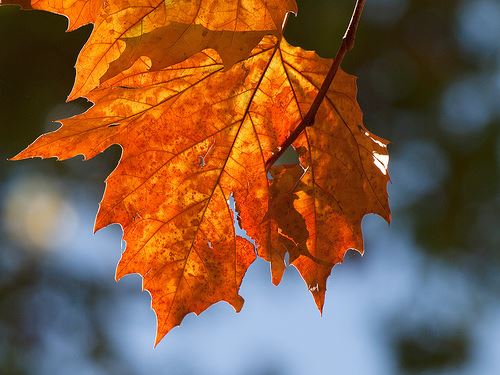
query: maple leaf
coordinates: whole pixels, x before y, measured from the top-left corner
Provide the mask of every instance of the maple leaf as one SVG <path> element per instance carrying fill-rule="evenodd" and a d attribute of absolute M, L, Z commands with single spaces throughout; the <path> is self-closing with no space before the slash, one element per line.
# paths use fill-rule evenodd
<path fill-rule="evenodd" d="M 303 276 L 321 312 L 323 308 L 326 287 L 326 282 L 334 264 L 341 262 L 349 249 L 357 250 L 362 254 L 364 250 L 361 229 L 361 221 L 366 214 L 373 213 L 380 215 L 389 223 L 391 219 L 387 193 L 387 185 L 389 181 L 387 141 L 371 133 L 364 127 L 361 110 L 356 101 L 356 87 L 355 78 L 339 71 L 335 78 L 335 82 L 318 112 L 318 121 L 312 126 L 307 128 L 293 145 L 299 150 L 301 164 L 305 171 L 296 190 L 298 198 L 293 205 L 305 220 L 309 234 L 307 245 L 308 251 L 312 256 L 302 256 L 292 263 Z M 320 79 L 303 66 L 304 74 L 312 85 L 313 93 L 321 84 Z M 307 102 L 310 93 L 297 90 L 297 100 L 301 103 Z M 313 62 L 309 68 L 315 67 Z"/>
<path fill-rule="evenodd" d="M 238 61 L 245 59 L 265 35 L 281 35 L 285 18 L 289 12 L 297 12 L 296 0 L 135 0 L 131 1 L 125 0 L 112 1 L 104 0 L 32 0 L 31 4 L 26 0 L 6 0 L 3 4 L 18 4 L 25 8 L 44 10 L 64 15 L 69 18 L 69 31 L 92 22 L 94 26 L 89 39 L 80 53 L 76 65 L 76 81 L 68 100 L 84 96 L 104 82 L 128 68 L 140 57 L 147 56 L 152 63 L 151 69 L 157 70 L 178 63 L 207 48 L 212 48 L 218 51 L 226 66 L 230 67 Z"/>
<path fill-rule="evenodd" d="M 300 165 L 277 166 L 273 168 L 272 191 L 280 199 L 270 206 L 268 216 L 277 224 L 281 238 L 274 239 L 275 245 L 262 249 L 269 251 L 261 255 L 271 261 L 273 269 L 273 281 L 278 284 L 284 270 L 283 257 L 287 251 L 290 255 L 290 262 L 300 271 L 321 312 L 323 308 L 327 280 L 334 265 L 341 262 L 349 248 L 363 253 L 363 241 L 360 222 L 367 213 L 375 213 L 390 221 L 390 212 L 386 190 L 389 183 L 387 141 L 372 134 L 363 125 L 362 112 L 355 100 L 357 91 L 354 77 L 339 70 L 333 84 L 319 110 L 317 120 L 313 126 L 307 127 L 294 144 L 300 158 Z M 323 65 L 311 54 L 309 59 L 304 59 L 301 65 L 302 71 L 294 71 L 309 84 L 302 84 L 299 89 L 294 90 L 296 101 L 301 104 L 301 114 L 307 112 L 324 79 L 316 72 L 328 70 L 328 64 Z"/>
<path fill-rule="evenodd" d="M 48 10 L 69 16 L 69 30 L 93 22 L 94 30 L 77 63 L 77 77 L 71 98 L 85 94 L 94 104 L 86 113 L 61 121 L 63 127 L 41 137 L 15 158 L 42 157 L 70 158 L 81 154 L 88 160 L 114 144 L 121 145 L 123 152 L 119 164 L 106 181 L 106 190 L 97 215 L 95 231 L 113 223 L 121 224 L 127 246 L 118 265 L 116 279 L 133 272 L 143 276 L 143 289 L 150 291 L 158 322 L 157 343 L 190 312 L 200 313 L 216 302 L 227 301 L 239 312 L 244 301 L 238 293 L 244 274 L 256 257 L 254 246 L 236 235 L 233 213 L 227 204 L 233 196 L 242 226 L 255 241 L 258 254 L 271 263 L 273 282 L 278 285 L 284 272 L 286 254 L 305 280 L 319 309 L 323 308 L 327 279 L 333 266 L 341 261 L 349 247 L 363 252 L 361 221 L 365 214 L 377 213 L 389 221 L 390 216 L 387 198 L 387 142 L 365 130 L 356 96 L 355 78 L 338 69 L 343 57 L 351 47 L 364 1 L 358 1 L 347 34 L 334 62 L 290 45 L 280 36 L 286 13 L 296 8 L 295 0 L 197 0 L 109 2 L 98 0 L 39 0 L 23 6 Z M 295 147 L 300 157 L 300 164 L 270 167 L 285 148 L 291 145 Z M 23 0 L 8 0 L 23 5 Z"/>
<path fill-rule="evenodd" d="M 362 125 L 361 112 L 357 103 L 354 77 L 339 71 L 318 114 L 317 124 L 296 141 L 306 173 L 291 173 L 286 168 L 275 181 L 268 178 L 266 162 L 296 127 L 318 93 L 321 81 L 328 71 L 332 61 L 295 47 L 274 36 L 266 36 L 247 58 L 228 68 L 217 52 L 208 49 L 180 63 L 154 71 L 149 58 L 139 58 L 130 67 L 87 94 L 94 106 L 83 114 L 64 120 L 58 130 L 40 137 L 14 159 L 35 157 L 67 159 L 81 154 L 88 160 L 114 144 L 120 144 L 123 150 L 121 161 L 106 181 L 106 188 L 96 221 L 95 231 L 113 223 L 121 224 L 127 245 L 117 269 L 117 279 L 131 272 L 143 275 L 143 288 L 150 292 L 158 321 L 157 342 L 189 312 L 200 313 L 217 301 L 227 301 L 239 311 L 243 302 L 238 293 L 244 274 L 256 256 L 252 245 L 235 234 L 233 216 L 227 202 L 230 196 L 234 196 L 244 229 L 257 243 L 259 255 L 272 262 L 273 282 L 278 283 L 284 268 L 284 254 L 288 250 L 321 309 L 323 303 L 326 280 L 333 264 L 341 260 L 348 246 L 362 249 L 360 223 L 363 214 L 374 212 L 389 218 L 385 188 L 387 181 L 385 141 L 375 138 Z"/>

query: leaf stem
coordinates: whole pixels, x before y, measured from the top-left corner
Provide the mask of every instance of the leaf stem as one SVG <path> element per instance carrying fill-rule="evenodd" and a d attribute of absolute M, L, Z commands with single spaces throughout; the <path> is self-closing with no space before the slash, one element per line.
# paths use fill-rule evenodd
<path fill-rule="evenodd" d="M 331 85 L 346 54 L 353 49 L 355 42 L 356 35 L 362 13 L 366 0 L 356 0 L 355 7 L 348 27 L 343 37 L 342 42 L 333 61 L 331 66 L 317 95 L 309 110 L 297 127 L 288 137 L 278 149 L 266 163 L 267 172 L 283 154 L 297 139 L 307 127 L 314 126 L 316 115 Z"/>

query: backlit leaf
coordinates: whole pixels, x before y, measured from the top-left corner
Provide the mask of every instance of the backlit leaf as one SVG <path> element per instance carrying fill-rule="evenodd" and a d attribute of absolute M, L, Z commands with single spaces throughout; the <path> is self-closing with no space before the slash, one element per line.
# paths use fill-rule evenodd
<path fill-rule="evenodd" d="M 364 214 L 374 212 L 389 218 L 386 195 L 387 171 L 379 166 L 387 159 L 385 142 L 373 136 L 363 127 L 353 77 L 340 71 L 318 115 L 317 122 L 297 141 L 304 169 L 284 169 L 269 180 L 264 164 L 301 120 L 317 93 L 317 88 L 328 69 L 330 61 L 289 45 L 275 37 L 265 37 L 248 58 L 227 68 L 218 54 L 209 49 L 181 63 L 155 71 L 149 71 L 149 59 L 139 59 L 131 67 L 88 95 L 95 105 L 85 113 L 62 121 L 63 127 L 41 137 L 15 158 L 42 157 L 69 158 L 81 154 L 90 159 L 114 144 L 120 144 L 124 152 L 118 166 L 109 177 L 96 222 L 96 230 L 113 223 L 121 223 L 127 245 L 117 270 L 117 279 L 128 273 L 140 273 L 144 279 L 144 288 L 150 291 L 158 320 L 157 342 L 189 312 L 199 313 L 217 301 L 227 301 L 238 310 L 243 306 L 238 290 L 246 270 L 256 257 L 253 246 L 235 234 L 233 216 L 228 204 L 229 196 L 234 195 L 244 229 L 256 241 L 258 254 L 272 262 L 274 283 L 278 283 L 284 270 L 284 254 L 289 251 L 293 264 L 300 270 L 321 309 L 328 275 L 333 264 L 341 261 L 348 247 L 362 249 L 360 223 Z"/>

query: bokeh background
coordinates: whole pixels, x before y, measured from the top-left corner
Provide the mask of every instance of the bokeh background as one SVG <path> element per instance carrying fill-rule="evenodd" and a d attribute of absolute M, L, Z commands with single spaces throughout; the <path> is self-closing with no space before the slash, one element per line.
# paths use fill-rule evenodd
<path fill-rule="evenodd" d="M 64 103 L 75 76 L 73 67 L 78 51 L 90 33 L 90 26 L 68 34 L 64 17 L 38 12 L 23 12 L 12 6 L 0 7 L 0 374 L 176 374 L 279 375 L 334 374 L 348 375 L 433 374 L 500 374 L 500 195 L 499 186 L 500 142 L 500 0 L 369 0 L 354 51 L 347 57 L 343 68 L 359 77 L 359 95 L 368 129 L 390 141 L 392 183 L 389 187 L 394 222 L 389 226 L 376 216 L 365 218 L 366 256 L 349 253 L 344 264 L 336 267 L 330 277 L 324 315 L 321 319 L 299 274 L 291 267 L 278 288 L 271 286 L 268 264 L 258 260 L 249 270 L 241 291 L 247 302 L 239 315 L 225 303 L 218 304 L 198 317 L 190 315 L 154 349 L 155 321 L 148 293 L 141 293 L 140 276 L 129 276 L 117 284 L 114 280 L 114 270 L 122 249 L 120 227 L 113 226 L 92 235 L 94 216 L 104 188 L 103 180 L 116 164 L 120 153 L 117 147 L 90 161 L 6 161 L 42 133 L 58 126 L 50 121 L 80 112 L 90 105 L 83 100 Z M 353 0 L 299 1 L 300 13 L 289 20 L 286 35 L 292 43 L 333 57 L 352 10 Z"/>

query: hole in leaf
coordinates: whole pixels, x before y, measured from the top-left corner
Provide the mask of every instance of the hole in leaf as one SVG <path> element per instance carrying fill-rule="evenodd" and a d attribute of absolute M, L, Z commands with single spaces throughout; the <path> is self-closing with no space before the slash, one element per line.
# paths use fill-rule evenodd
<path fill-rule="evenodd" d="M 286 251 L 284 255 L 284 260 L 286 267 L 289 267 L 290 263 L 290 255 L 288 251 Z"/>
<path fill-rule="evenodd" d="M 313 286 L 309 286 L 309 290 L 312 292 L 319 292 L 320 288 L 318 283 L 315 283 L 317 284 Z"/>
<path fill-rule="evenodd" d="M 206 163 L 205 161 L 205 157 L 204 156 L 200 156 L 198 157 L 199 159 L 198 164 L 200 168 L 201 168 L 205 167 Z"/>
<path fill-rule="evenodd" d="M 246 231 L 241 227 L 240 218 L 239 214 L 236 208 L 236 201 L 235 201 L 233 193 L 232 192 L 227 202 L 229 207 L 233 214 L 234 229 L 235 231 L 236 236 L 243 238 L 250 242 L 254 247 L 256 251 L 257 247 L 255 240 L 249 236 L 248 235 Z"/>
<path fill-rule="evenodd" d="M 293 164 L 298 164 L 299 162 L 299 156 L 296 150 L 292 147 L 288 147 L 278 160 L 276 162 L 274 165 Z"/>
<path fill-rule="evenodd" d="M 214 138 L 212 142 L 210 145 L 204 155 L 199 155 L 198 158 L 198 164 L 200 168 L 202 168 L 206 166 L 206 159 L 207 157 L 213 149 L 215 145 L 215 140 Z"/>

